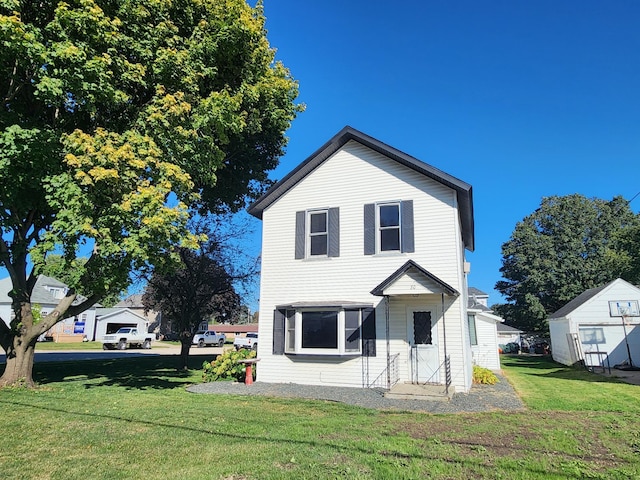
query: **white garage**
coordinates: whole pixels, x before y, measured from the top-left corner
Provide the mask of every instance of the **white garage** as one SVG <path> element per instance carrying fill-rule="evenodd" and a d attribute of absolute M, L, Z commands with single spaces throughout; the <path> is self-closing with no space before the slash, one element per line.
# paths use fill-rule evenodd
<path fill-rule="evenodd" d="M 567 365 L 583 362 L 587 366 L 613 367 L 617 365 L 627 365 L 640 366 L 640 289 L 621 279 L 617 279 L 603 286 L 587 290 L 550 316 L 549 321 L 552 354 L 555 361 Z"/>
<path fill-rule="evenodd" d="M 135 313 L 127 308 L 100 308 L 96 310 L 96 319 L 95 336 L 92 340 L 98 341 L 106 334 L 115 333 L 120 327 L 134 327 L 143 332 L 148 332 L 149 321 L 145 318 Z"/>

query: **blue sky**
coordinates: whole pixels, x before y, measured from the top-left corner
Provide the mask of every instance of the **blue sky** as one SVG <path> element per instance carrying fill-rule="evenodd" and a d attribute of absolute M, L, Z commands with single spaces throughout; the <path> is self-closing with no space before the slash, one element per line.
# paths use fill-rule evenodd
<path fill-rule="evenodd" d="M 469 284 L 489 293 L 491 304 L 503 300 L 493 287 L 500 278 L 501 246 L 510 236 L 516 223 L 535 210 L 544 196 L 578 193 L 610 200 L 615 194 L 631 199 L 640 189 L 640 3 L 636 1 L 432 1 L 330 0 L 311 2 L 296 0 L 264 0 L 269 42 L 300 84 L 299 100 L 308 106 L 289 129 L 287 153 L 271 176 L 278 180 L 347 124 L 473 185 L 474 195 L 476 250 L 467 256 L 472 265 Z M 630 204 L 635 212 L 640 208 L 640 196 Z"/>

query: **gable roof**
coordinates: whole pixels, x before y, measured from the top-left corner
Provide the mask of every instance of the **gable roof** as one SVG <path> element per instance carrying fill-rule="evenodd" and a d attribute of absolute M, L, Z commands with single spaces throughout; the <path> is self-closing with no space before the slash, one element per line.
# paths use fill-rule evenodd
<path fill-rule="evenodd" d="M 113 307 L 109 308 L 101 308 L 97 309 L 96 313 L 96 317 L 99 322 L 107 318 L 112 317 L 116 317 L 123 314 L 128 314 L 138 318 L 143 321 L 147 321 L 147 319 L 133 311 L 128 308 L 122 308 Z"/>
<path fill-rule="evenodd" d="M 142 301 L 142 294 L 133 294 L 118 302 L 115 307 L 138 308 L 144 308 Z"/>
<path fill-rule="evenodd" d="M 455 289 L 437 277 L 420 266 L 412 260 L 409 260 L 401 267 L 393 273 L 370 292 L 372 295 L 383 296 L 386 288 L 392 284 L 411 269 L 416 269 L 420 273 L 434 282 L 442 288 L 443 292 L 451 296 L 458 296 L 459 292 Z"/>
<path fill-rule="evenodd" d="M 467 304 L 467 308 L 471 310 L 476 310 L 478 311 L 492 313 L 493 311 L 488 307 L 483 304 L 476 302 L 471 296 L 468 300 Z"/>
<path fill-rule="evenodd" d="M 56 298 L 49 288 L 58 288 L 65 289 L 69 288 L 66 284 L 54 278 L 42 274 L 38 276 L 29 300 L 33 303 L 48 305 L 56 305 L 60 302 L 60 298 Z M 10 276 L 0 280 L 0 304 L 12 304 L 12 299 L 8 295 L 13 286 Z M 87 298 L 78 294 L 72 305 L 77 305 Z M 91 308 L 100 305 L 96 303 Z"/>
<path fill-rule="evenodd" d="M 586 290 L 552 314 L 551 314 L 549 318 L 560 318 L 565 316 L 595 296 L 603 290 L 613 282 L 611 282 L 602 286 Z"/>
<path fill-rule="evenodd" d="M 511 326 L 507 325 L 503 323 L 499 323 L 498 325 L 497 323 L 497 329 L 498 333 L 523 333 L 523 331 Z"/>
<path fill-rule="evenodd" d="M 347 143 L 352 140 L 357 142 L 389 158 L 446 186 L 457 192 L 463 241 L 466 248 L 470 251 L 474 251 L 474 224 L 472 190 L 471 185 L 388 145 L 349 126 L 345 126 L 343 129 L 298 166 L 270 188 L 265 194 L 260 197 L 249 207 L 248 212 L 261 220 L 263 211 L 277 200 Z"/>
<path fill-rule="evenodd" d="M 474 296 L 472 295 L 479 296 L 484 296 L 488 297 L 489 295 L 486 293 L 475 287 L 468 287 L 468 292 L 469 296 Z"/>
<path fill-rule="evenodd" d="M 51 277 L 40 275 L 37 278 L 36 283 L 31 294 L 30 300 L 32 303 L 45 304 L 58 304 L 60 300 L 55 298 L 55 296 L 45 287 L 61 288 L 66 289 L 67 285 Z M 12 300 L 8 293 L 14 288 L 10 277 L 5 278 L 0 280 L 0 303 L 7 303 L 11 304 Z"/>
<path fill-rule="evenodd" d="M 552 319 L 561 318 L 566 316 L 588 301 L 613 284 L 622 282 L 630 286 L 635 288 L 633 285 L 619 278 L 618 278 L 602 286 L 586 290 L 552 314 L 547 318 Z"/>

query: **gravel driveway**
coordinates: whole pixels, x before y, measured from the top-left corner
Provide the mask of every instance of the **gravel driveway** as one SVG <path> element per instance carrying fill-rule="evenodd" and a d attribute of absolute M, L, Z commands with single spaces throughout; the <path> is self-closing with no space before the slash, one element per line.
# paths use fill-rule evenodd
<path fill-rule="evenodd" d="M 433 413 L 451 413 L 524 410 L 525 406 L 515 392 L 513 388 L 503 376 L 498 375 L 499 381 L 496 385 L 474 385 L 468 394 L 456 393 L 450 401 L 405 400 L 389 399 L 383 396 L 385 390 L 357 388 L 301 385 L 295 384 L 270 384 L 257 382 L 249 386 L 240 383 L 230 382 L 214 382 L 195 385 L 188 388 L 191 393 L 225 395 L 259 395 L 280 398 L 298 398 L 322 400 L 345 403 L 371 409 L 419 411 Z"/>

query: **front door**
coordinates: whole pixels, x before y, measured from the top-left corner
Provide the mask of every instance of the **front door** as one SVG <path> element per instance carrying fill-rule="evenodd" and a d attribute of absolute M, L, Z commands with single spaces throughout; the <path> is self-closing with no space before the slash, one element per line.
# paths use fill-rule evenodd
<path fill-rule="evenodd" d="M 439 360 L 437 334 L 437 328 L 432 317 L 432 311 L 425 309 L 409 309 L 407 323 L 408 331 L 408 338 L 410 346 L 411 378 L 412 383 L 424 384 L 425 383 L 439 383 Z"/>

